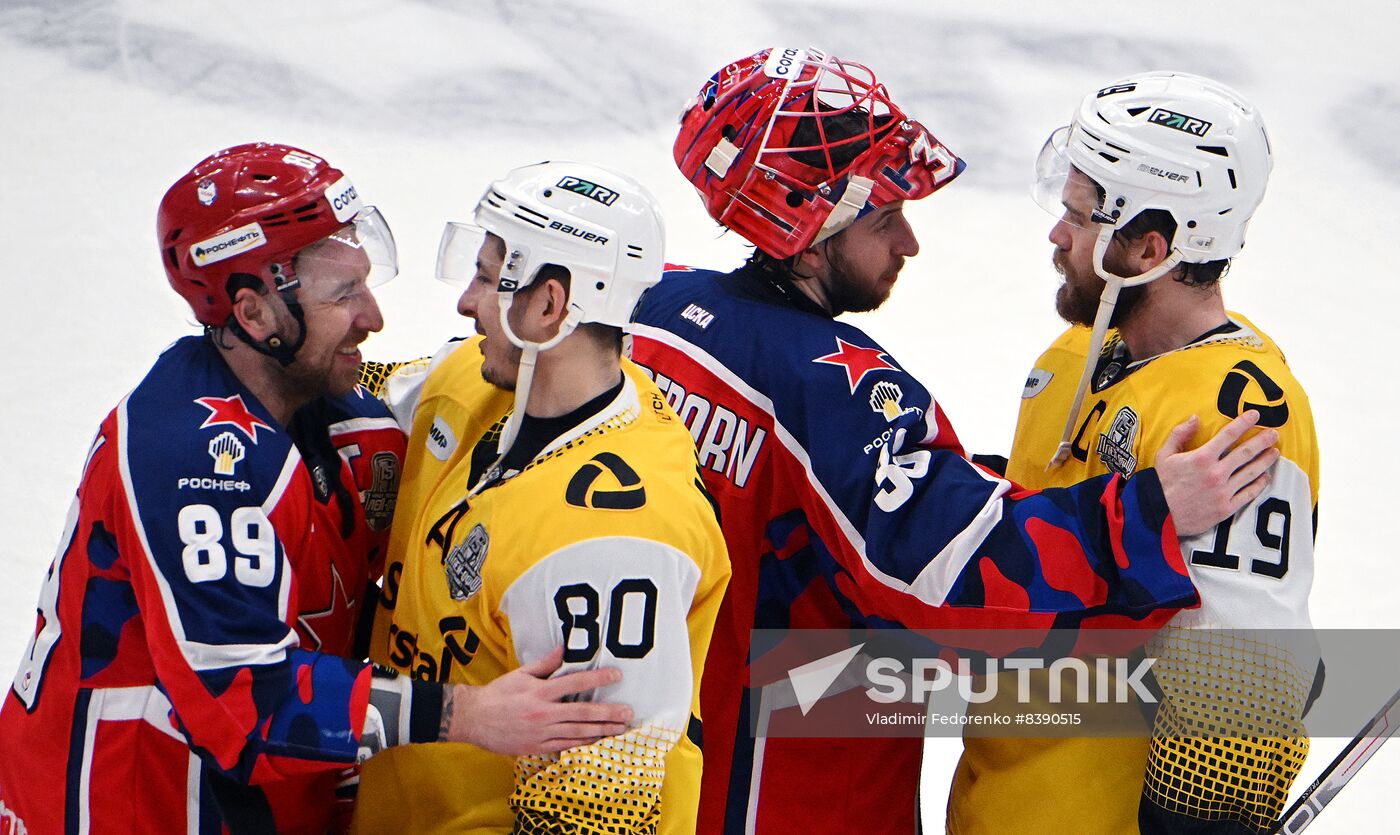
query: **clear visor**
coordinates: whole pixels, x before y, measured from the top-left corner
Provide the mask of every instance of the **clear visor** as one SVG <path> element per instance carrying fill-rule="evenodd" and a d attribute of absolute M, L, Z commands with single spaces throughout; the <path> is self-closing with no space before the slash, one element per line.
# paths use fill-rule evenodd
<path fill-rule="evenodd" d="M 378 210 L 371 206 L 360 210 L 347 225 L 328 236 L 300 250 L 292 259 L 294 273 L 299 283 L 298 299 L 304 306 L 346 301 L 394 278 L 398 273 L 396 246 L 391 230 Z"/>
<path fill-rule="evenodd" d="M 480 278 L 491 281 L 492 289 L 497 289 L 506 247 L 502 239 L 476 225 L 457 222 L 447 222 L 440 241 L 435 274 L 438 280 L 458 288 L 465 288 L 475 279 Z"/>
<path fill-rule="evenodd" d="M 1071 132 L 1071 126 L 1063 126 L 1052 132 L 1042 147 L 1036 162 L 1036 177 L 1032 189 L 1032 197 L 1040 207 L 1057 219 L 1077 228 L 1097 230 L 1105 219 L 1100 212 L 1102 201 L 1102 191 L 1095 183 L 1072 165 L 1066 151 Z"/>

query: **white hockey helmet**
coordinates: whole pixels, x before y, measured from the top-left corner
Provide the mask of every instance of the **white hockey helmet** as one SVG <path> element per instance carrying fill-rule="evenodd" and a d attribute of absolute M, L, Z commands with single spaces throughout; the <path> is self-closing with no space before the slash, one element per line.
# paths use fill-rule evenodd
<path fill-rule="evenodd" d="M 538 354 L 558 345 L 581 324 L 594 323 L 629 330 L 631 316 L 643 292 L 660 280 L 663 269 L 664 230 L 659 206 L 649 191 L 634 179 L 598 166 L 571 162 L 546 162 L 515 169 L 488 187 L 475 209 L 475 225 L 448 223 L 441 240 L 437 266 L 437 278 L 456 285 L 471 281 L 477 273 L 476 259 L 486 232 L 503 240 L 506 249 L 496 292 L 502 332 L 522 352 L 515 385 L 515 405 L 498 439 L 496 462 L 486 469 L 467 495 L 473 496 L 499 477 L 504 459 L 515 440 L 528 406 Z M 536 281 L 542 269 L 553 264 L 570 272 L 568 312 L 557 333 L 543 342 L 527 342 L 513 331 L 508 315 L 516 293 Z"/>
<path fill-rule="evenodd" d="M 1034 195 L 1038 203 L 1053 215 L 1069 222 L 1063 211 L 1064 190 L 1071 170 L 1077 170 L 1102 188 L 1103 200 L 1089 218 L 1097 231 L 1092 260 L 1095 272 L 1105 282 L 1091 336 L 1091 346 L 1051 467 L 1068 460 L 1072 433 L 1121 289 L 1153 281 L 1184 263 L 1205 263 L 1231 258 L 1242 249 L 1248 223 L 1263 198 L 1273 158 L 1259 111 L 1231 88 L 1206 78 L 1185 73 L 1151 72 L 1128 77 L 1084 97 L 1070 125 L 1054 130 L 1039 154 Z M 1168 212 L 1177 225 L 1166 257 L 1151 269 L 1137 276 L 1114 276 L 1103 263 L 1114 233 L 1151 208 Z"/>
<path fill-rule="evenodd" d="M 1037 164 L 1036 200 L 1054 215 L 1061 215 L 1061 191 L 1071 165 L 1104 189 L 1105 198 L 1093 221 L 1119 229 L 1146 209 L 1167 211 L 1178 225 L 1170 246 L 1185 263 L 1204 263 L 1233 257 L 1242 249 L 1247 225 L 1263 197 L 1273 160 L 1263 121 L 1257 109 L 1231 88 L 1207 78 L 1184 73 L 1158 71 L 1128 77 L 1084 97 L 1071 124 L 1053 132 L 1043 148 Z"/>
<path fill-rule="evenodd" d="M 439 249 L 438 278 L 454 284 L 469 280 L 475 274 L 475 260 L 482 230 L 505 240 L 506 252 L 497 291 L 508 296 L 532 284 L 546 265 L 562 266 L 570 271 L 569 319 L 559 338 L 579 323 L 596 323 L 626 329 L 641 294 L 660 279 L 663 268 L 664 228 L 659 206 L 648 190 L 634 179 L 598 166 L 571 162 L 545 162 L 513 170 L 486 190 L 475 210 L 475 226 L 449 222 Z"/>

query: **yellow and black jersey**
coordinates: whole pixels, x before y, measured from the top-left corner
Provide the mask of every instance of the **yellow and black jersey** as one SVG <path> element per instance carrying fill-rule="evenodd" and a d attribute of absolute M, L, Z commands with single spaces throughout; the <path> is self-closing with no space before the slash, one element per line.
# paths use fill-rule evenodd
<path fill-rule="evenodd" d="M 621 391 L 605 408 L 555 439 L 527 464 L 466 501 L 474 463 L 491 459 L 513 395 L 483 382 L 477 339 L 451 344 L 431 362 L 406 365 L 387 385 L 394 414 L 411 427 L 409 451 L 391 536 L 385 584 L 371 644 L 371 659 L 423 680 L 483 684 L 564 644 L 566 672 L 609 665 L 623 670 L 622 683 L 593 692 L 593 698 L 632 705 L 635 726 L 626 734 L 555 756 L 508 758 L 464 744 L 413 745 L 386 750 L 364 764 L 356 818 L 359 832 L 693 832 L 700 777 L 698 689 L 708 642 L 729 573 L 728 558 L 712 504 L 698 482 L 693 439 L 650 381 L 627 361 Z"/>
<path fill-rule="evenodd" d="M 1203 443 L 1246 409 L 1259 410 L 1262 426 L 1278 429 L 1280 457 L 1266 493 L 1214 530 L 1181 540 L 1183 557 L 1203 600 L 1200 608 L 1180 612 L 1147 647 L 1163 697 L 1153 719 L 1151 738 L 967 739 L 949 801 L 949 831 L 962 834 L 1016 831 L 1132 832 L 1191 823 L 1199 832 L 1211 832 L 1210 822 L 1263 828 L 1279 815 L 1308 748 L 1302 721 L 1318 659 L 1310 646 L 1271 644 L 1278 631 L 1309 629 L 1308 597 L 1312 580 L 1319 458 L 1309 400 L 1274 343 L 1244 318 L 1232 313 L 1229 323 L 1174 351 L 1133 361 L 1112 332 L 1103 349 L 1072 438 L 1072 457 L 1060 467 L 1049 468 L 1089 347 L 1089 329 L 1070 327 L 1037 361 L 1027 380 L 1007 476 L 1029 488 L 1060 486 L 1105 473 L 1128 474 L 1150 466 L 1173 428 L 1194 414 L 1201 422 L 1189 448 Z"/>
<path fill-rule="evenodd" d="M 1081 466 L 1063 466 L 1049 470 L 1048 465 L 1055 452 L 1087 355 L 1091 332 L 1087 327 L 1075 326 L 1063 332 L 1037 360 L 1035 365 L 1028 373 L 1021 396 L 1021 404 L 1006 473 L 1008 479 L 1027 488 L 1038 489 L 1069 486 L 1084 478 Z M 1082 464 L 1087 458 L 1078 456 L 1084 439 L 1075 436 L 1076 462 Z"/>

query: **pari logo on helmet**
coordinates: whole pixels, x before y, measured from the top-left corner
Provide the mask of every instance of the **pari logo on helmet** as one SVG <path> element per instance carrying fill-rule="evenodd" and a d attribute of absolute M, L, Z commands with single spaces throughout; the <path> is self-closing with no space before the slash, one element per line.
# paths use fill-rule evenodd
<path fill-rule="evenodd" d="M 786 258 L 840 231 L 868 211 L 894 201 L 921 199 L 946 184 L 963 171 L 964 163 L 894 103 L 868 67 L 814 49 L 773 48 L 745 57 L 715 72 L 682 114 L 680 131 L 673 149 L 677 166 L 699 192 L 710 216 L 774 257 Z"/>
<path fill-rule="evenodd" d="M 617 193 L 613 190 L 574 176 L 566 176 L 561 178 L 557 185 L 561 188 L 581 194 L 609 206 L 617 199 Z"/>
<path fill-rule="evenodd" d="M 1204 137 L 1211 128 L 1211 123 L 1197 118 L 1178 113 L 1162 108 L 1156 108 L 1147 119 L 1151 123 L 1161 125 L 1198 136 Z"/>

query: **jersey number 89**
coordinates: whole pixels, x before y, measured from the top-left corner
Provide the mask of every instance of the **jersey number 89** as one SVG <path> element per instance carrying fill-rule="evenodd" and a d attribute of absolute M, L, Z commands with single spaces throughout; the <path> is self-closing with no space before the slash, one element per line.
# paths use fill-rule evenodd
<path fill-rule="evenodd" d="M 181 508 L 178 518 L 178 532 L 183 545 L 182 560 L 185 572 L 191 582 L 198 583 L 220 580 L 226 575 L 228 567 L 227 553 L 223 544 L 224 524 L 219 511 L 207 504 L 193 504 Z M 241 507 L 232 511 L 229 521 L 230 540 L 235 553 L 233 562 L 235 577 L 243 585 L 259 588 L 266 587 L 273 581 L 276 571 L 277 540 L 272 525 L 260 507 Z"/>

